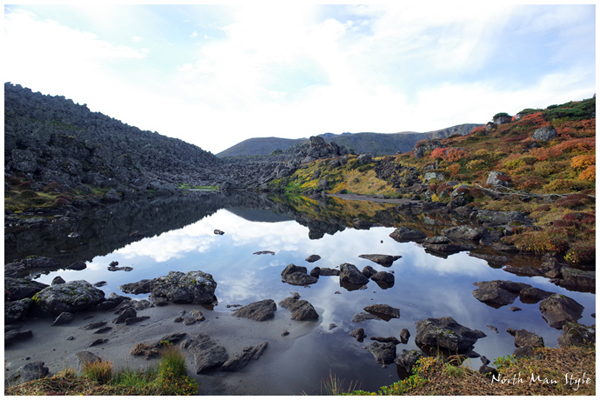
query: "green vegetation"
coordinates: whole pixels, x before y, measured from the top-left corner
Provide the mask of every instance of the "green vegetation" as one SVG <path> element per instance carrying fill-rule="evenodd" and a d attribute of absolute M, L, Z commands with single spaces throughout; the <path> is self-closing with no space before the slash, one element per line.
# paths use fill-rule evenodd
<path fill-rule="evenodd" d="M 480 396 L 487 395 L 503 396 L 510 395 L 552 395 L 556 396 L 571 395 L 595 395 L 595 374 L 596 368 L 594 348 L 536 348 L 534 357 L 517 359 L 512 356 L 502 357 L 494 361 L 499 375 L 495 378 L 483 375 L 467 366 L 457 367 L 446 362 L 440 357 L 421 358 L 413 368 L 412 375 L 403 380 L 381 388 L 376 392 L 357 390 L 345 392 L 350 395 L 387 395 L 391 396 L 404 395 L 413 396 L 434 395 L 476 395 Z"/>
<path fill-rule="evenodd" d="M 85 396 L 92 395 L 193 395 L 197 394 L 199 386 L 197 382 L 186 374 L 185 356 L 176 347 L 168 346 L 162 351 L 160 362 L 154 366 L 146 370 L 135 371 L 127 368 L 114 371 L 112 361 L 99 361 L 83 364 L 82 373 L 78 375 L 74 369 L 67 369 L 53 376 L 6 388 L 5 395 L 81 395 Z"/>

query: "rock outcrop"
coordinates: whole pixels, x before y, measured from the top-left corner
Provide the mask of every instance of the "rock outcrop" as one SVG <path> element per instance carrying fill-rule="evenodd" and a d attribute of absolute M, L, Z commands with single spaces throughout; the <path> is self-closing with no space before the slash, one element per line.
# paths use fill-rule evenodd
<path fill-rule="evenodd" d="M 67 282 L 63 284 L 46 287 L 32 297 L 35 302 L 35 309 L 45 315 L 50 316 L 57 316 L 63 312 L 76 312 L 86 310 L 99 303 L 105 300 L 105 293 L 86 281 L 80 280 Z"/>
<path fill-rule="evenodd" d="M 186 273 L 174 271 L 170 271 L 168 275 L 149 280 L 142 280 L 136 283 L 121 285 L 120 288 L 123 292 L 135 294 L 150 293 L 150 299 L 155 302 L 191 303 L 192 304 L 210 304 L 214 302 L 216 298 L 214 294 L 217 284 L 210 274 L 199 271 L 191 271 Z"/>

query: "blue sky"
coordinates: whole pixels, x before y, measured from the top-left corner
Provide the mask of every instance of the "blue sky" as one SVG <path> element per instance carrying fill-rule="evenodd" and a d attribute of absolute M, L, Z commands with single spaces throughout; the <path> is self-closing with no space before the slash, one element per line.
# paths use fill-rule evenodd
<path fill-rule="evenodd" d="M 392 4 L 362 4 L 330 5 L 272 2 L 245 5 L 207 4 L 58 5 L 4 4 L 3 61 L 4 80 L 47 94 L 62 95 L 128 124 L 184 140 L 216 153 L 250 137 L 306 137 L 322 133 L 428 131 L 463 123 L 486 123 L 498 112 L 515 113 L 527 107 L 540 107 L 587 98 L 595 94 L 596 8 L 594 4 L 509 5 L 505 2 L 471 2 L 461 6 L 451 2 L 396 2 Z"/>

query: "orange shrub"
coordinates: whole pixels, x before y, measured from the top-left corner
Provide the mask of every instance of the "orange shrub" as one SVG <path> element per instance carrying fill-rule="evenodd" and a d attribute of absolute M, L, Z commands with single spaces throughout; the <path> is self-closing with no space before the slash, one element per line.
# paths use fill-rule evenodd
<path fill-rule="evenodd" d="M 590 165 L 583 171 L 579 174 L 578 179 L 591 182 L 595 181 L 595 165 Z"/>
<path fill-rule="evenodd" d="M 595 156 L 593 155 L 580 155 L 573 157 L 571 160 L 571 167 L 576 170 L 580 170 L 588 167 L 589 166 L 595 165 Z"/>

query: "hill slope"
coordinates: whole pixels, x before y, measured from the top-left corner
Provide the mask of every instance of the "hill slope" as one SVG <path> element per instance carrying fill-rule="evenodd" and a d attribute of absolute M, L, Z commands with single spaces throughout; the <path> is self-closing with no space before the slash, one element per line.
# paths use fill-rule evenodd
<path fill-rule="evenodd" d="M 319 135 L 329 142 L 334 142 L 339 145 L 353 150 L 357 153 L 369 153 L 373 155 L 387 155 L 410 151 L 419 140 L 428 139 L 438 139 L 445 138 L 456 134 L 463 135 L 483 124 L 463 124 L 428 132 L 404 132 L 389 134 L 365 132 L 351 134 L 347 133 L 337 135 L 330 133 Z M 243 157 L 263 155 L 268 155 L 277 150 L 284 151 L 296 144 L 304 142 L 309 139 L 292 139 L 270 137 L 266 138 L 253 138 L 245 140 L 217 154 L 218 157 Z"/>

